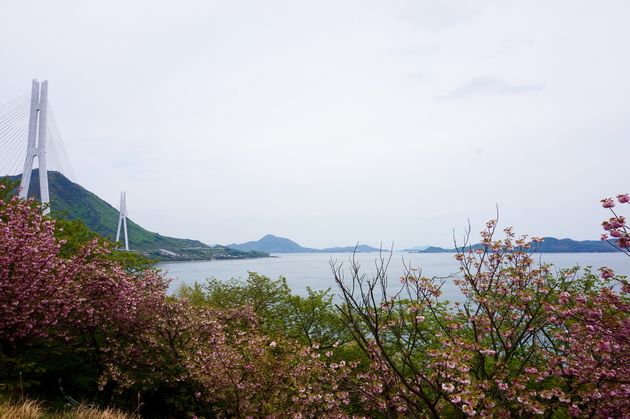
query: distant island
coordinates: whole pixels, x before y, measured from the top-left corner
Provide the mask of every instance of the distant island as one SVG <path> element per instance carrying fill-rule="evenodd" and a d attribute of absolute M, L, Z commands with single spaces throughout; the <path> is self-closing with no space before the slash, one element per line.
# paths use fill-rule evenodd
<path fill-rule="evenodd" d="M 544 237 L 543 242 L 532 245 L 532 250 L 538 253 L 612 253 L 619 251 L 608 242 L 599 240 L 590 240 L 578 241 L 567 238 L 559 239 L 552 237 Z M 431 246 L 421 248 L 405 249 L 410 253 L 456 253 L 456 248 L 446 248 Z M 482 248 L 484 246 L 479 243 L 472 245 L 473 249 Z"/>
<path fill-rule="evenodd" d="M 363 244 L 355 246 L 334 247 L 319 249 L 303 247 L 294 241 L 289 239 L 268 234 L 258 240 L 239 244 L 234 243 L 227 245 L 228 248 L 244 251 L 256 251 L 270 253 L 338 253 L 353 252 L 362 253 L 379 252 L 381 249 L 373 247 Z"/>

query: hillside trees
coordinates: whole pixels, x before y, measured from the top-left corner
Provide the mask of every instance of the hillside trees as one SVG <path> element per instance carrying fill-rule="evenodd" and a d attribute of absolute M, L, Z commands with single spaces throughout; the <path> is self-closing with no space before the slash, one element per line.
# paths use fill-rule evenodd
<path fill-rule="evenodd" d="M 307 346 L 325 350 L 340 346 L 349 339 L 346 329 L 334 307 L 332 294 L 330 290 L 315 291 L 307 287 L 307 296 L 292 295 L 284 277 L 274 280 L 251 271 L 245 281 L 235 279 L 224 281 L 210 279 L 203 285 L 196 283 L 191 286 L 183 285 L 178 289 L 178 297 L 187 299 L 197 306 L 207 306 L 224 309 L 235 309 L 243 307 L 251 307 L 263 331 L 270 336 L 282 336 L 297 340 Z"/>

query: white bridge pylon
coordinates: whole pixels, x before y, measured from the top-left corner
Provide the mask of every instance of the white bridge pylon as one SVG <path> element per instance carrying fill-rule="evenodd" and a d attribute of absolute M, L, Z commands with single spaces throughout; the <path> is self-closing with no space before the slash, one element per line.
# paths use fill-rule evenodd
<path fill-rule="evenodd" d="M 48 97 L 48 82 L 45 80 L 41 82 L 34 79 L 32 83 L 31 101 L 29 121 L 27 151 L 20 187 L 19 198 L 27 199 L 35 156 L 38 158 L 40 191 L 40 198 L 43 208 L 43 213 L 47 215 L 50 211 L 50 203 L 48 179 L 47 154 L 47 119 Z"/>
<path fill-rule="evenodd" d="M 128 235 L 127 226 L 127 217 L 126 196 L 126 192 L 121 192 L 120 205 L 119 219 L 116 237 L 116 243 L 118 243 L 120 239 L 121 227 L 122 226 L 124 230 L 124 236 L 125 250 L 129 251 Z"/>

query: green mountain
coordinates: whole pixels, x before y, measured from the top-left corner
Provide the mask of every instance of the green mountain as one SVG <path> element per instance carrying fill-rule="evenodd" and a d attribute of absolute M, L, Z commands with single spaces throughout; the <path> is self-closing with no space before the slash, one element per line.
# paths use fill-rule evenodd
<path fill-rule="evenodd" d="M 60 173 L 52 171 L 48 173 L 51 205 L 51 212 L 54 217 L 72 220 L 79 219 L 91 230 L 114 242 L 119 218 L 119 211 L 93 193 L 68 179 Z M 147 230 L 128 218 L 127 222 L 130 248 L 153 258 L 164 260 L 189 260 L 230 259 L 269 256 L 263 252 L 246 252 L 221 246 L 209 246 L 197 240 L 182 239 L 165 236 Z M 29 195 L 39 200 L 39 170 L 33 170 Z M 14 176 L 12 180 L 19 180 L 22 176 Z"/>

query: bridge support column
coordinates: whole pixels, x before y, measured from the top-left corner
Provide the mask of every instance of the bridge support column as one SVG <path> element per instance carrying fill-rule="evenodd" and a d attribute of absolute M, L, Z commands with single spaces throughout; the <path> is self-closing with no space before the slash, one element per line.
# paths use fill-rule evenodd
<path fill-rule="evenodd" d="M 31 105 L 29 121 L 27 152 L 21 179 L 19 197 L 25 199 L 28 197 L 33 166 L 35 157 L 38 158 L 40 190 L 40 200 L 43 206 L 43 213 L 47 215 L 50 211 L 50 203 L 48 179 L 47 166 L 47 111 L 48 81 L 38 82 L 35 78 L 32 83 Z"/>
<path fill-rule="evenodd" d="M 123 227 L 124 233 L 125 250 L 129 251 L 128 235 L 127 226 L 127 217 L 126 196 L 126 192 L 121 192 L 120 205 L 119 220 L 116 237 L 116 242 L 119 242 L 120 239 L 121 227 Z"/>
<path fill-rule="evenodd" d="M 34 79 L 32 83 L 31 106 L 30 110 L 27 152 L 21 179 L 19 197 L 25 199 L 27 198 L 29 189 L 33 166 L 34 159 L 37 152 L 37 137 L 38 115 L 39 106 L 40 86 L 39 82 Z"/>
<path fill-rule="evenodd" d="M 47 111 L 48 105 L 47 101 L 48 93 L 48 82 L 46 81 L 41 82 L 40 105 L 39 109 L 38 146 L 39 179 L 40 181 L 40 198 L 43 208 L 43 213 L 46 214 L 50 213 L 50 203 L 48 177 L 47 160 Z"/>

